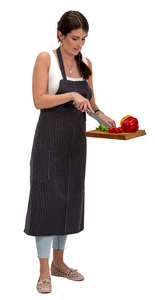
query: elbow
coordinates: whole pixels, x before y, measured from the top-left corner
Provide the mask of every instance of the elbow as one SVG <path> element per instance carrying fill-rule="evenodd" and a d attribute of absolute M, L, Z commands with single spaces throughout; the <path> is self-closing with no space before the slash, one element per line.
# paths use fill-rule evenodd
<path fill-rule="evenodd" d="M 35 108 L 39 110 L 41 108 L 37 105 L 35 105 Z"/>
<path fill-rule="evenodd" d="M 44 105 L 44 101 L 45 103 L 44 98 L 44 96 L 47 94 L 42 94 L 40 95 L 39 95 L 35 97 L 33 97 L 34 103 L 36 109 L 42 109 Z"/>
<path fill-rule="evenodd" d="M 40 97 L 36 97 L 34 98 L 33 96 L 33 99 L 34 105 L 36 109 L 40 109 Z"/>

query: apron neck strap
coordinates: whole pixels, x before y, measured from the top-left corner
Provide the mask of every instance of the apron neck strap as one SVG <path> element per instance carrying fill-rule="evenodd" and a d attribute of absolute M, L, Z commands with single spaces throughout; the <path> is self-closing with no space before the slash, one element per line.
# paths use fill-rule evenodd
<path fill-rule="evenodd" d="M 63 62 L 61 53 L 60 48 L 60 46 L 59 46 L 56 51 L 57 51 L 57 55 L 59 60 L 60 67 L 63 79 L 67 79 L 66 76 L 66 75 Z"/>

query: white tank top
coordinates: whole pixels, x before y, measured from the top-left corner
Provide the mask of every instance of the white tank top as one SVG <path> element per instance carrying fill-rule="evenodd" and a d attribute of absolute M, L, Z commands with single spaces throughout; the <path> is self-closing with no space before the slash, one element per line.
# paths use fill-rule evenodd
<path fill-rule="evenodd" d="M 53 50 L 49 52 L 50 56 L 50 63 L 48 79 L 48 93 L 51 94 L 55 94 L 57 91 L 59 87 L 59 83 L 62 78 L 61 70 L 60 70 L 57 59 L 53 51 Z M 81 81 L 85 79 L 83 77 L 77 78 L 72 78 L 67 76 L 67 80 L 77 81 Z M 82 57 L 82 60 L 88 65 L 87 59 L 84 57 Z"/>

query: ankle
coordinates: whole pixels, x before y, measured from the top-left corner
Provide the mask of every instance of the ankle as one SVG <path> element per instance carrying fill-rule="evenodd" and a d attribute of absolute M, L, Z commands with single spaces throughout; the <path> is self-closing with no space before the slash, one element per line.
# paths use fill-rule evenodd
<path fill-rule="evenodd" d="M 50 277 L 50 272 L 48 271 L 45 272 L 44 270 L 44 272 L 40 271 L 40 278 L 46 278 Z"/>
<path fill-rule="evenodd" d="M 64 261 L 53 260 L 53 264 L 57 266 L 63 266 L 64 265 Z"/>
<path fill-rule="evenodd" d="M 40 274 L 50 274 L 50 271 L 48 267 L 48 269 L 44 269 L 40 268 Z"/>

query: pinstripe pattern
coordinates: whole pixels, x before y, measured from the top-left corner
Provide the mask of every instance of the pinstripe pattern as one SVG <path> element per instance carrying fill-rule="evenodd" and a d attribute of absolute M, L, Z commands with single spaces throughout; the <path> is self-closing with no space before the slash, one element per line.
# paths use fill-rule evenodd
<path fill-rule="evenodd" d="M 29 235 L 39 236 L 46 235 L 63 235 L 77 233 L 84 229 L 85 176 L 86 160 L 86 152 L 87 148 L 85 132 L 86 130 L 86 113 L 78 110 L 74 107 L 72 101 L 52 108 L 40 110 L 40 114 L 35 133 L 33 143 L 30 162 L 30 189 L 28 207 L 26 216 L 24 232 Z M 65 79 L 64 71 L 62 73 L 64 79 L 60 81 L 60 85 L 57 94 L 74 91 L 79 93 L 90 100 L 92 95 L 91 90 L 86 80 L 82 81 L 69 81 Z"/>

